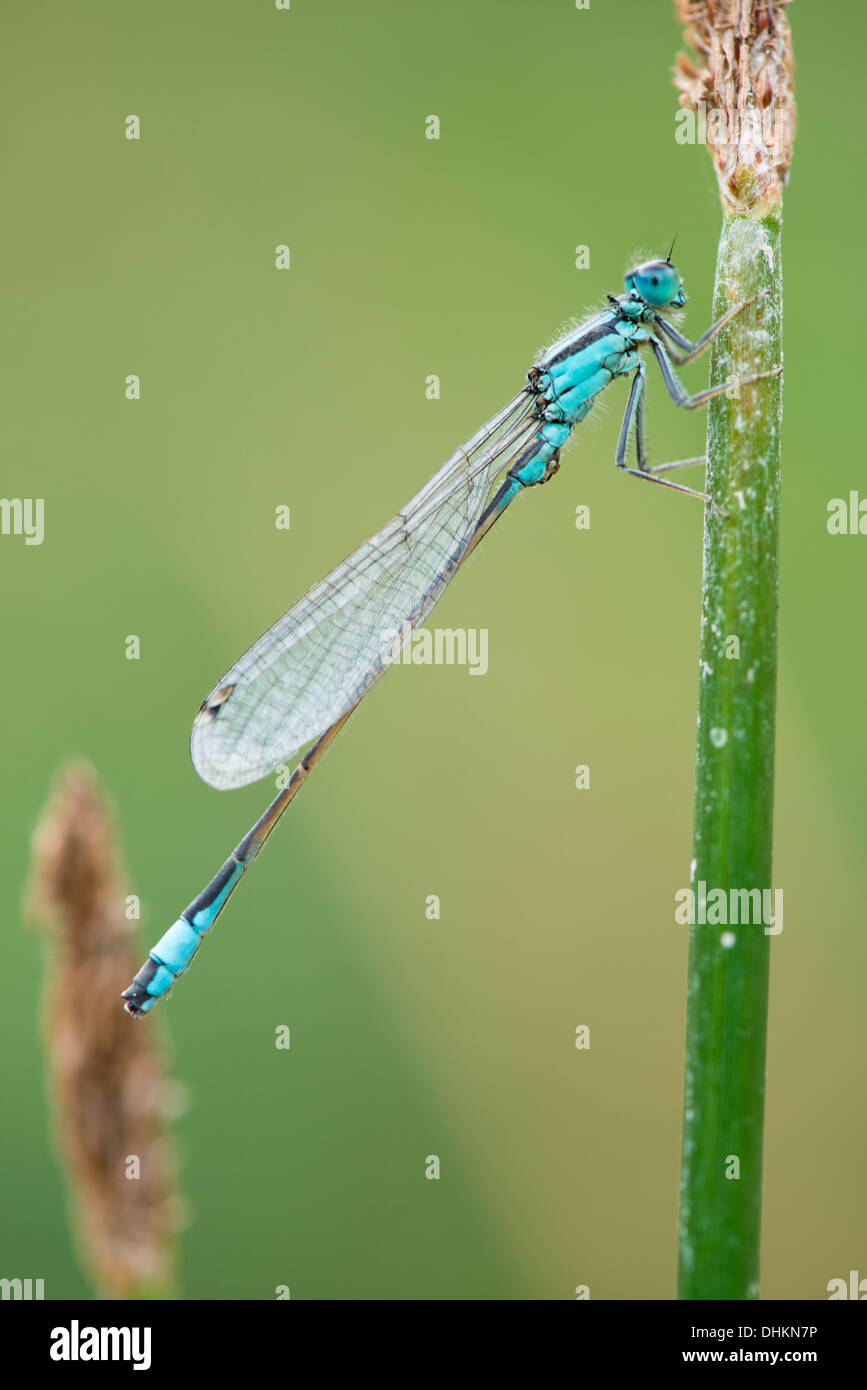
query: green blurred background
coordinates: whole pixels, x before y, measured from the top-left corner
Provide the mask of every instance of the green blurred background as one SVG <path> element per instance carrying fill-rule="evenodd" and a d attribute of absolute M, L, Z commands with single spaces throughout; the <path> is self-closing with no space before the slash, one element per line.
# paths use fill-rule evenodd
<path fill-rule="evenodd" d="M 104 2 L 66 9 L 12 4 L 5 15 L 4 495 L 46 498 L 45 544 L 1 538 L 4 674 L 2 839 L 4 900 L 2 1275 L 45 1278 L 47 1297 L 87 1296 L 67 1226 L 65 1184 L 50 1147 L 38 1026 L 43 946 L 20 925 L 29 838 L 58 764 L 73 752 L 92 760 L 118 805 L 133 890 L 142 896 L 141 955 L 201 888 L 270 797 L 269 783 L 221 795 L 199 782 L 187 758 L 188 727 L 205 692 L 254 637 L 411 494 L 454 448 L 518 388 L 539 347 L 620 281 L 634 250 L 659 252 L 676 232 L 693 334 L 707 326 L 720 212 L 707 151 L 676 144 L 671 66 L 681 38 L 668 0 L 436 3 L 153 4 L 130 8 Z M 594 1299 L 674 1296 L 687 934 L 674 923 L 674 892 L 689 880 L 702 514 L 697 503 L 634 486 L 611 466 L 626 388 L 614 387 L 549 486 L 519 502 L 442 600 L 433 625 L 489 629 L 490 671 L 482 680 L 457 667 L 396 669 L 365 703 L 236 896 L 190 975 L 144 1027 L 166 1029 L 189 1106 L 177 1129 L 190 1222 L 183 1238 L 183 1291 L 192 1298 L 270 1298 L 281 1283 L 297 1298 L 569 1299 L 586 1282 Z M 786 379 L 776 866 L 786 925 L 772 945 L 762 1296 L 824 1298 L 828 1279 L 867 1269 L 863 1183 L 865 1120 L 859 1034 L 864 960 L 865 538 L 827 536 L 827 500 L 866 485 L 860 424 L 862 364 L 839 330 L 863 322 L 863 181 L 851 162 L 865 135 L 860 81 L 867 15 L 851 0 L 841 49 L 820 6 L 793 5 L 800 125 L 786 210 Z M 704 422 L 673 409 L 654 380 L 648 426 L 655 461 L 701 452 Z M 274 1051 L 277 1025 L 292 1027 L 292 1052 Z M 141 375 L 142 400 L 124 400 L 126 374 Z M 591 765 L 591 790 L 574 790 L 576 764 Z M 426 895 L 441 895 L 441 921 L 425 920 Z M 122 136 L 129 113 L 143 122 L 138 144 Z M 274 529 L 277 505 L 291 506 L 291 531 Z M 274 269 L 274 247 L 286 242 L 292 270 Z M 125 660 L 124 639 L 139 634 L 142 659 Z M 590 246 L 590 270 L 574 269 L 575 245 Z M 580 1023 L 592 1028 L 589 1053 L 573 1046 Z M 441 1158 L 441 1181 L 424 1179 L 429 1153 Z M 430 113 L 441 118 L 441 140 L 423 138 Z M 580 503 L 592 509 L 589 532 L 573 526 Z M 441 400 L 424 398 L 430 373 L 441 377 Z"/>

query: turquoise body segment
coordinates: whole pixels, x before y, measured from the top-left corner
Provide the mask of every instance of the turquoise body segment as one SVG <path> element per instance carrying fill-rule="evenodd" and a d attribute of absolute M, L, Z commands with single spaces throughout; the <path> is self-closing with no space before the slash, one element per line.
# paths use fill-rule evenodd
<path fill-rule="evenodd" d="M 134 1004 L 137 1016 L 149 1012 L 159 1000 L 169 992 L 177 979 L 188 967 L 244 871 L 246 865 L 233 856 L 225 864 L 208 886 L 165 933 L 151 950 L 147 960 L 124 996 L 127 1001 L 127 1011 L 132 1012 L 128 1005 Z"/>

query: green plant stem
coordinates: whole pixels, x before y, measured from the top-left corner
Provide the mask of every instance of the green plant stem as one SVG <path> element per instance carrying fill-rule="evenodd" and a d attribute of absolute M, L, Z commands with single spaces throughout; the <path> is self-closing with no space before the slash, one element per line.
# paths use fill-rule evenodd
<path fill-rule="evenodd" d="M 699 915 L 703 898 L 715 889 L 738 890 L 771 889 L 777 626 L 781 379 L 776 377 L 714 399 L 709 406 L 707 483 L 710 494 L 731 514 L 728 521 L 706 510 L 692 878 Z M 734 925 L 723 915 L 717 924 L 690 927 L 686 1069 L 680 1218 L 679 1297 L 685 1299 L 746 1299 L 758 1297 L 761 1184 L 770 936 L 761 923 Z M 762 291 L 767 296 L 735 318 L 716 338 L 711 368 L 711 384 L 773 368 L 782 358 L 782 293 L 779 210 L 762 215 L 725 215 L 719 246 L 713 316 Z"/>

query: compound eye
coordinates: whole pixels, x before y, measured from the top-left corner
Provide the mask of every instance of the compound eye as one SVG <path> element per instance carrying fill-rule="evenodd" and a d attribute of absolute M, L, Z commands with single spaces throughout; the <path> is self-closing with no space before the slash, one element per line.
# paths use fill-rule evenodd
<path fill-rule="evenodd" d="M 633 271 L 630 277 L 639 295 L 652 307 L 659 308 L 667 306 L 678 298 L 680 287 L 680 281 L 676 269 L 667 262 L 649 262 Z"/>

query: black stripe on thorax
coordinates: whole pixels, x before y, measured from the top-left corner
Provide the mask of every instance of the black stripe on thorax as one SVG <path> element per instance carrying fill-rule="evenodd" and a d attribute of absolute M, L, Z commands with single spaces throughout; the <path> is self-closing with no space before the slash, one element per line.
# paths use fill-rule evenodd
<path fill-rule="evenodd" d="M 615 334 L 619 315 L 612 313 L 594 326 L 588 326 L 586 331 L 569 340 L 554 356 L 548 357 L 543 354 L 544 363 L 546 368 L 562 361 L 598 341 Z"/>

